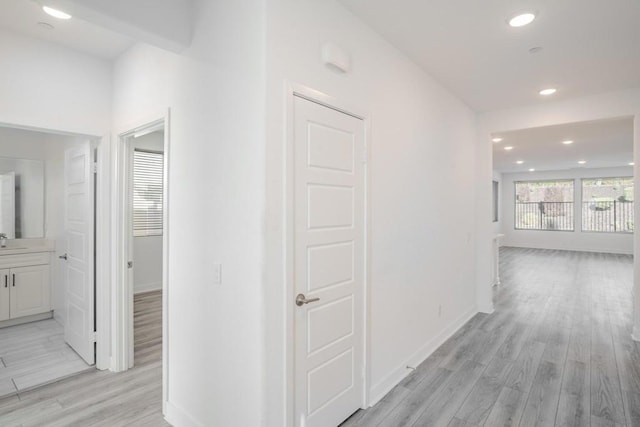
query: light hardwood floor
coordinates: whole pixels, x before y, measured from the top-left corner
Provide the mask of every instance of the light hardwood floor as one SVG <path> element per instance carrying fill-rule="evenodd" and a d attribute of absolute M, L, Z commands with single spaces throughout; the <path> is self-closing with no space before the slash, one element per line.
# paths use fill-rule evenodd
<path fill-rule="evenodd" d="M 38 386 L 56 381 L 74 374 L 93 369 L 64 342 L 64 329 L 58 322 L 52 319 L 39 321 L 0 329 L 0 398 L 17 394 Z"/>
<path fill-rule="evenodd" d="M 160 292 L 153 292 L 135 296 L 135 368 L 123 373 L 116 374 L 105 371 L 91 371 L 42 387 L 0 400 L 0 426 L 166 426 L 161 411 L 161 367 L 162 323 L 161 296 Z"/>
<path fill-rule="evenodd" d="M 476 315 L 375 406 L 352 415 L 342 426 L 490 426 L 640 426 L 640 345 L 631 340 L 632 290 L 632 256 L 533 249 L 501 248 L 501 287 L 495 290 L 495 312 L 490 315 Z"/>

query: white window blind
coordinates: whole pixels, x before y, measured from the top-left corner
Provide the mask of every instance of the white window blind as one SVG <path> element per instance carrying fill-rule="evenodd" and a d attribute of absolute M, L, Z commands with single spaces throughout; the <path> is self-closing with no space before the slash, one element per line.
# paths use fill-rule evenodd
<path fill-rule="evenodd" d="M 133 159 L 133 228 L 134 236 L 145 236 L 162 235 L 163 217 L 163 154 L 157 152 L 135 149 Z"/>

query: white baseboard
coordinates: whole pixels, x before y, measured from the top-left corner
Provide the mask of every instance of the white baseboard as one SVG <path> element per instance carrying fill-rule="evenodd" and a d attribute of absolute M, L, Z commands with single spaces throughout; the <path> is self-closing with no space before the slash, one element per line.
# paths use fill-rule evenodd
<path fill-rule="evenodd" d="M 59 311 L 55 310 L 54 311 L 53 317 L 61 326 L 62 324 L 63 328 L 66 322 L 64 317 L 60 314 L 59 315 Z"/>
<path fill-rule="evenodd" d="M 136 294 L 154 291 L 161 290 L 162 288 L 162 282 L 153 282 L 155 283 L 141 284 L 134 284 L 134 294 Z"/>
<path fill-rule="evenodd" d="M 203 425 L 188 414 L 180 408 L 168 401 L 165 402 L 166 406 L 165 420 L 173 426 L 180 427 L 202 427 Z"/>
<path fill-rule="evenodd" d="M 477 312 L 482 313 L 488 314 L 492 314 L 495 310 L 493 304 L 492 304 L 489 306 L 484 307 L 480 306 L 477 308 Z"/>
<path fill-rule="evenodd" d="M 2 321 L 0 321 L 0 328 L 8 327 L 13 326 L 49 319 L 53 319 L 53 312 L 49 311 L 44 313 L 33 315 Z"/>
<path fill-rule="evenodd" d="M 425 360 L 439 347 L 475 315 L 479 312 L 475 306 L 466 312 L 447 327 L 438 335 L 426 343 L 403 363 L 391 372 L 379 382 L 371 387 L 370 394 L 369 406 L 373 406 L 406 377 L 412 371 L 406 368 L 409 366 L 416 367 Z"/>

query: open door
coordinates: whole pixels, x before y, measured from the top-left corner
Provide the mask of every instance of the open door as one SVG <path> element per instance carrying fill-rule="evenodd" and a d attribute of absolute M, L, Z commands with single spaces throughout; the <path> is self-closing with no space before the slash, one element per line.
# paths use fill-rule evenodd
<path fill-rule="evenodd" d="M 65 341 L 90 365 L 95 364 L 94 289 L 94 241 L 93 164 L 90 143 L 66 150 L 65 155 L 65 227 L 66 259 L 64 276 L 67 282 L 66 293 L 66 310 Z"/>
<path fill-rule="evenodd" d="M 0 232 L 4 233 L 8 239 L 15 239 L 15 214 L 16 210 L 15 203 L 15 172 L 9 172 L 0 174 Z"/>

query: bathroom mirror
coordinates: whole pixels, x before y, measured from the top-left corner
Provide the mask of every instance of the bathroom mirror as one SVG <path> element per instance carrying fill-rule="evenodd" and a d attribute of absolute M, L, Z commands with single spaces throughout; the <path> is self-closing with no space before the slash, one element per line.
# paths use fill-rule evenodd
<path fill-rule="evenodd" d="M 0 233 L 4 233 L 8 239 L 44 238 L 44 161 L 0 157 Z"/>

